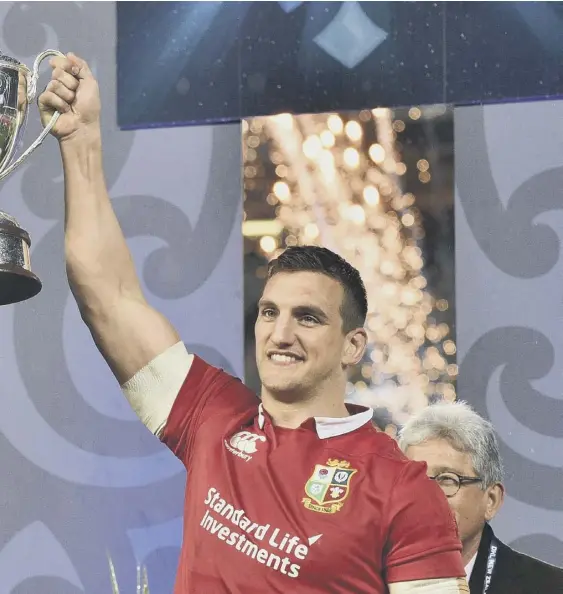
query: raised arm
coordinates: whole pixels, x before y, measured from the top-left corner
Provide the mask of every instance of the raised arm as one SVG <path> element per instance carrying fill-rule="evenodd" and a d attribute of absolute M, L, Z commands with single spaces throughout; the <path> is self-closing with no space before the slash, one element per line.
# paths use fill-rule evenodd
<path fill-rule="evenodd" d="M 89 329 L 97 346 L 120 384 L 124 384 L 157 356 L 179 341 L 179 336 L 167 319 L 149 305 L 144 297 L 131 255 L 107 193 L 102 163 L 102 148 L 100 126 L 100 101 L 97 83 L 85 61 L 70 53 L 66 58 L 57 57 L 52 60 L 52 79 L 39 99 L 42 121 L 46 125 L 55 109 L 62 113 L 52 132 L 59 140 L 64 170 L 66 215 L 65 222 L 65 249 L 67 272 L 70 286 L 83 318 Z"/>

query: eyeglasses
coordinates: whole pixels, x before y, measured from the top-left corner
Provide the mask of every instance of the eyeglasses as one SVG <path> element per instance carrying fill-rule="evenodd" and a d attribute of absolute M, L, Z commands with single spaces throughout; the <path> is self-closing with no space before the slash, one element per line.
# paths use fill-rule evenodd
<path fill-rule="evenodd" d="M 430 478 L 436 482 L 448 498 L 456 495 L 460 488 L 464 485 L 474 484 L 483 482 L 481 477 L 473 477 L 458 475 L 457 473 L 449 472 L 445 472 L 428 478 Z"/>

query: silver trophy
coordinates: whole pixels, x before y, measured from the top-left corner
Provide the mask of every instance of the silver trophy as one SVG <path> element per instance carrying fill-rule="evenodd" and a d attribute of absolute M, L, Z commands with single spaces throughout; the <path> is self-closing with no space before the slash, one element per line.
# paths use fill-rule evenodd
<path fill-rule="evenodd" d="M 50 56 L 64 56 L 61 52 L 54 50 L 46 50 L 35 59 L 32 71 L 18 60 L 0 53 L 0 180 L 6 177 L 30 155 L 43 141 L 55 124 L 60 114 L 55 112 L 50 121 L 36 140 L 20 157 L 12 161 L 12 157 L 22 141 L 29 105 L 35 99 L 40 66 L 43 60 Z M 31 270 L 30 261 L 30 236 L 18 223 L 15 218 L 0 210 L 0 306 L 23 301 L 37 295 L 42 288 L 41 281 Z"/>

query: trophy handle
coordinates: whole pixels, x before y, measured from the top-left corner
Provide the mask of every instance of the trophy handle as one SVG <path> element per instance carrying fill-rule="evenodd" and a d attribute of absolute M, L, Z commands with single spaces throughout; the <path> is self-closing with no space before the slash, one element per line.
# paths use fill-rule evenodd
<path fill-rule="evenodd" d="M 40 146 L 56 123 L 60 116 L 59 112 L 55 111 L 50 120 L 36 140 L 9 166 L 0 173 L 0 180 L 7 176 L 25 160 L 34 150 Z M 50 56 L 58 56 L 65 57 L 63 53 L 57 50 L 46 50 L 37 56 L 34 62 L 32 74 L 28 82 L 27 96 L 28 104 L 35 99 L 37 83 L 39 76 L 39 68 L 43 60 Z"/>

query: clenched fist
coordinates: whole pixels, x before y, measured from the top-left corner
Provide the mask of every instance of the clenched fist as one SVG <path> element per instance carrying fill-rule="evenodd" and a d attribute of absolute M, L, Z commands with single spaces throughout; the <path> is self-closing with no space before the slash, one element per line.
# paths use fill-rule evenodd
<path fill-rule="evenodd" d="M 51 133 L 61 141 L 72 137 L 81 132 L 99 126 L 100 102 L 98 86 L 86 62 L 70 52 L 66 57 L 55 57 L 49 62 L 53 69 L 51 80 L 44 91 L 40 96 L 38 102 L 42 124 L 46 126 L 53 114 L 56 110 L 61 114 Z"/>

